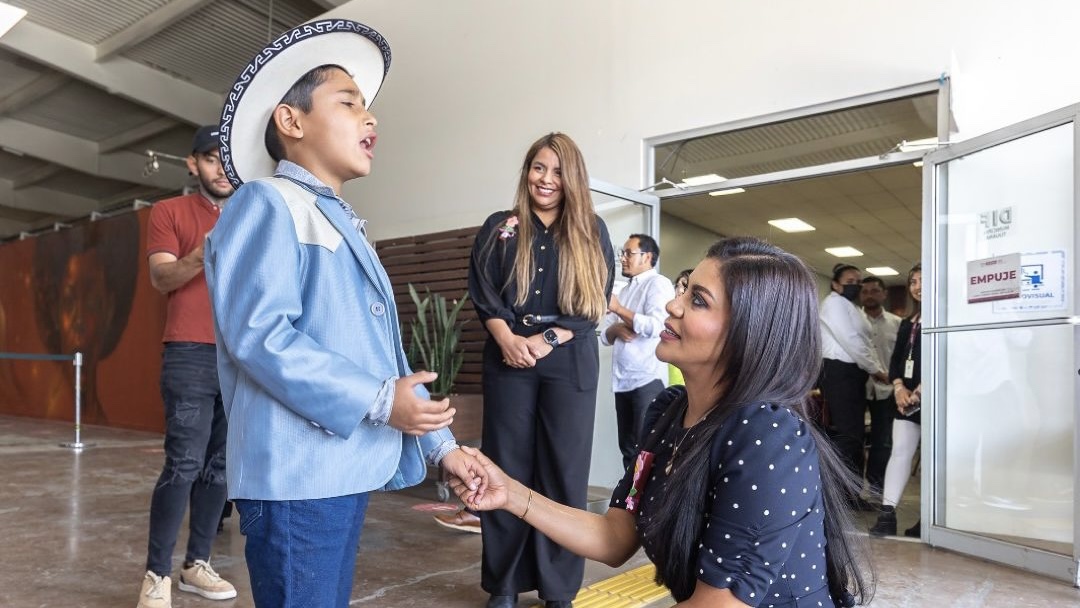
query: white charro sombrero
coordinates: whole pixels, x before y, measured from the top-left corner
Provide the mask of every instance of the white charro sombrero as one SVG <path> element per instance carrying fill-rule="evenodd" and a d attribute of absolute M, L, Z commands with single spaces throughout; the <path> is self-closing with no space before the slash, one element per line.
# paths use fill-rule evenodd
<path fill-rule="evenodd" d="M 339 65 L 350 73 L 370 106 L 376 95 L 390 66 L 391 54 L 389 44 L 376 30 L 357 22 L 341 19 L 326 19 L 303 24 L 281 35 L 257 54 L 242 71 L 228 93 L 221 115 L 220 132 L 220 155 L 226 175 L 237 189 L 244 182 L 273 175 L 276 165 L 265 146 L 264 139 L 266 126 L 273 110 L 292 85 L 310 70 L 322 65 Z"/>

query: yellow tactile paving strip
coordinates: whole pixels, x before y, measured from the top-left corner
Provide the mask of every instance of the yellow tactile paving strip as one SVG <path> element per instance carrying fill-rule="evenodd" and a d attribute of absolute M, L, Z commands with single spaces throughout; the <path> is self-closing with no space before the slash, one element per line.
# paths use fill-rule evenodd
<path fill-rule="evenodd" d="M 581 589 L 573 602 L 574 608 L 639 608 L 659 600 L 669 595 L 668 589 L 654 583 L 655 569 L 654 565 L 647 565 L 623 573 Z"/>

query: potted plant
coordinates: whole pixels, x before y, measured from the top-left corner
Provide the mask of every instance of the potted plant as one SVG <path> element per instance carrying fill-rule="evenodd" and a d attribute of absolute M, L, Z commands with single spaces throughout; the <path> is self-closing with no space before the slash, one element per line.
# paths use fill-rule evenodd
<path fill-rule="evenodd" d="M 425 289 L 426 295 L 422 298 L 410 282 L 409 293 L 416 307 L 416 318 L 411 325 L 411 338 L 407 358 L 413 368 L 436 372 L 439 376 L 429 387 L 433 399 L 438 400 L 450 395 L 464 359 L 464 351 L 460 344 L 461 332 L 466 321 L 458 322 L 458 316 L 468 298 L 467 293 L 452 303 L 442 295 Z"/>

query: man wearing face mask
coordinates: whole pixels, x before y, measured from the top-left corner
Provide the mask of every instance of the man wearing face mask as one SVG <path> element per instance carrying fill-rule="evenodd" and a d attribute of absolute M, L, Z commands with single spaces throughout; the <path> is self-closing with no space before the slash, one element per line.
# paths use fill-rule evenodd
<path fill-rule="evenodd" d="M 858 268 L 845 264 L 837 264 L 833 269 L 831 285 L 832 290 L 820 306 L 823 366 L 820 385 L 829 415 L 828 434 L 856 477 L 861 479 L 864 462 L 865 410 L 865 389 L 868 378 L 872 377 L 881 382 L 888 382 L 888 375 L 873 346 L 869 323 L 856 304 L 861 290 L 861 274 Z M 854 506 L 861 508 L 869 507 L 858 497 Z"/>

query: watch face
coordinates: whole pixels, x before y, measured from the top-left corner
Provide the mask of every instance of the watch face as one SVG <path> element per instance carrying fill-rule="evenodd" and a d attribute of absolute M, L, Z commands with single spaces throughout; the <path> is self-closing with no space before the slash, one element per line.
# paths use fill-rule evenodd
<path fill-rule="evenodd" d="M 558 336 L 556 332 L 552 329 L 548 329 L 543 332 L 543 337 L 545 341 L 555 347 L 558 343 Z"/>

